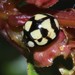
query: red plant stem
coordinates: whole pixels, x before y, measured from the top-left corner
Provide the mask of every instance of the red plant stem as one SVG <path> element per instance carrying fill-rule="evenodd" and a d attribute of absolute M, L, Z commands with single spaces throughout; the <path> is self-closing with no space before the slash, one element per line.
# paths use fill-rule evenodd
<path fill-rule="evenodd" d="M 75 10 L 71 9 L 70 10 L 60 11 L 54 11 L 56 12 L 52 11 L 51 11 L 47 13 L 51 14 L 57 18 L 60 25 L 64 27 L 70 27 L 75 28 Z M 23 26 L 26 21 L 32 16 L 34 15 L 29 16 L 31 15 L 21 14 L 19 15 L 12 15 L 8 17 L 8 22 L 10 26 L 11 28 L 11 26 L 16 27 Z M 11 21 L 11 19 L 12 19 L 12 20 Z"/>
<path fill-rule="evenodd" d="M 75 9 L 70 9 L 63 11 L 59 11 L 59 12 L 55 14 L 55 16 L 58 20 L 60 25 L 64 27 L 70 27 L 75 28 Z"/>

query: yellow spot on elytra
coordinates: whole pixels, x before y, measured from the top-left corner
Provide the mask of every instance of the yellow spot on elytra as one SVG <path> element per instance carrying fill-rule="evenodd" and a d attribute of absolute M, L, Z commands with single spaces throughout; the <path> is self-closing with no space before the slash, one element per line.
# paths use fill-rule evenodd
<path fill-rule="evenodd" d="M 39 20 L 48 16 L 41 14 L 36 14 L 35 16 L 35 20 Z"/>

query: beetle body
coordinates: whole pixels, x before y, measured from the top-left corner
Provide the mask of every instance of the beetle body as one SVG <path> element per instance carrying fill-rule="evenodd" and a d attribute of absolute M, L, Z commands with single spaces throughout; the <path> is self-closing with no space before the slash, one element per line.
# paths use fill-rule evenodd
<path fill-rule="evenodd" d="M 57 19 L 52 16 L 53 15 L 45 14 L 37 14 L 35 15 L 28 20 L 25 24 L 23 28 L 24 30 L 24 39 L 23 37 L 25 44 L 26 42 L 27 46 L 32 47 L 39 46 L 43 46 L 48 44 L 52 42 L 57 36 L 59 32 L 59 25 Z"/>

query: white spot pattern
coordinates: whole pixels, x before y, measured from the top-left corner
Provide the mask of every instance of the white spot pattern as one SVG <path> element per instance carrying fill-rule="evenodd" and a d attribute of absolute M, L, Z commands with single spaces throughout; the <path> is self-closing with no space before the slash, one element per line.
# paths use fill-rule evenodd
<path fill-rule="evenodd" d="M 46 15 L 38 14 L 35 15 L 35 20 L 39 20 L 43 18 L 48 17 Z"/>
<path fill-rule="evenodd" d="M 35 30 L 30 33 L 31 35 L 34 39 L 38 39 L 42 38 L 42 37 L 41 33 L 39 29 Z"/>
<path fill-rule="evenodd" d="M 47 44 L 48 40 L 46 38 L 42 38 L 42 41 L 40 42 L 37 40 L 35 40 L 36 44 L 41 46 Z"/>
<path fill-rule="evenodd" d="M 34 43 L 35 42 L 29 41 L 28 44 L 29 47 L 34 47 L 35 46 Z"/>
<path fill-rule="evenodd" d="M 23 28 L 27 31 L 29 31 L 32 25 L 32 21 L 27 21 L 24 27 Z"/>

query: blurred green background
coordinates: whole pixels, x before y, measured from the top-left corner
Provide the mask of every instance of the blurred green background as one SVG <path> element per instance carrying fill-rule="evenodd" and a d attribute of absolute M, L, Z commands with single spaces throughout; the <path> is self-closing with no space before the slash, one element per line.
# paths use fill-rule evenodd
<path fill-rule="evenodd" d="M 17 49 L 16 49 L 11 45 L 2 37 L 0 35 L 0 75 L 27 75 L 27 65 L 25 57 L 20 54 Z"/>

